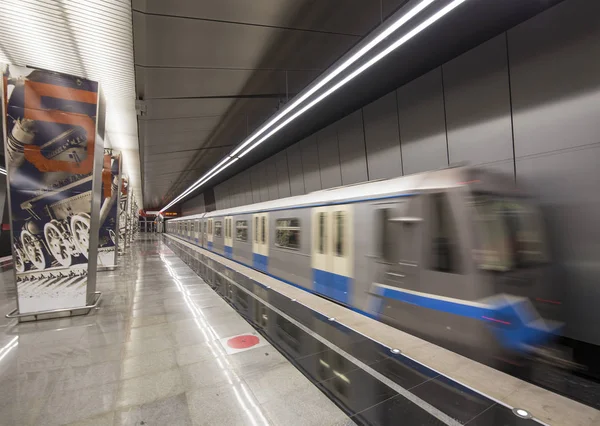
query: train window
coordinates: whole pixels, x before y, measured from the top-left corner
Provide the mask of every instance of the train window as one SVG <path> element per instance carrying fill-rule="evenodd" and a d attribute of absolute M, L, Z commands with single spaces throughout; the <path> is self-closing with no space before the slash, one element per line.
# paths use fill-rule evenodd
<path fill-rule="evenodd" d="M 216 221 L 214 222 L 215 234 L 213 234 L 217 237 L 221 237 L 222 235 L 222 222 L 220 221 Z"/>
<path fill-rule="evenodd" d="M 536 208 L 525 199 L 511 198 L 481 194 L 474 197 L 475 214 L 478 234 L 480 239 L 480 246 L 476 253 L 476 257 L 480 268 L 490 270 L 505 271 L 515 268 L 527 267 L 547 261 L 541 218 Z"/>
<path fill-rule="evenodd" d="M 254 224 L 254 239 L 257 244 L 259 241 L 259 231 L 258 229 L 259 225 L 259 221 L 258 217 L 255 217 Z"/>
<path fill-rule="evenodd" d="M 205 220 L 203 223 L 203 233 L 206 233 L 207 229 L 207 223 Z"/>
<path fill-rule="evenodd" d="M 262 225 L 261 232 L 261 243 L 264 244 L 266 243 L 266 217 L 264 216 L 262 216 L 262 220 L 261 227 Z"/>
<path fill-rule="evenodd" d="M 326 249 L 326 213 L 320 212 L 318 218 L 318 253 L 325 253 Z"/>
<path fill-rule="evenodd" d="M 455 244 L 456 233 L 454 215 L 452 214 L 449 201 L 446 194 L 432 194 L 431 199 L 431 222 L 430 226 L 431 232 L 431 252 L 429 269 L 441 272 L 450 273 L 459 273 L 459 261 L 456 242 Z"/>
<path fill-rule="evenodd" d="M 229 232 L 229 220 L 227 217 L 225 220 L 225 238 L 229 238 L 230 237 Z"/>
<path fill-rule="evenodd" d="M 248 238 L 248 222 L 245 220 L 238 220 L 240 221 L 236 221 L 236 238 L 239 242 L 240 241 L 246 242 Z"/>
<path fill-rule="evenodd" d="M 341 211 L 334 212 L 334 252 L 335 256 L 342 257 L 344 256 L 344 242 L 345 212 Z"/>
<path fill-rule="evenodd" d="M 229 220 L 229 238 L 233 238 L 233 220 L 231 217 Z"/>
<path fill-rule="evenodd" d="M 287 218 L 285 219 L 277 219 L 276 224 L 276 240 L 275 245 L 282 248 L 299 249 L 300 247 L 300 223 L 298 218 Z"/>

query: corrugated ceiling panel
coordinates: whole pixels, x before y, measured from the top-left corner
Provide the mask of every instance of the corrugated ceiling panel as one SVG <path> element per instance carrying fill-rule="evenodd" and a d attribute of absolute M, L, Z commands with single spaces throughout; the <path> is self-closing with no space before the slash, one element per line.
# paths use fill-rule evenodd
<path fill-rule="evenodd" d="M 123 152 L 126 170 L 138 200 L 142 200 L 136 114 L 135 109 L 135 81 L 133 61 L 133 44 L 130 0 L 3 0 L 0 4 L 0 62 L 31 66 L 80 76 L 101 82 L 107 105 L 107 139 L 112 147 Z"/>

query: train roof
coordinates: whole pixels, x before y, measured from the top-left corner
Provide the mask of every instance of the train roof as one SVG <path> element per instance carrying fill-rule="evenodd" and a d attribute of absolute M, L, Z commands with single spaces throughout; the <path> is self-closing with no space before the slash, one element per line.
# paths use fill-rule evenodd
<path fill-rule="evenodd" d="M 238 215 L 294 208 L 311 207 L 375 199 L 383 199 L 392 197 L 413 195 L 421 191 L 444 188 L 456 187 L 464 185 L 465 167 L 458 167 L 426 172 L 400 177 L 360 183 L 321 190 L 302 195 L 283 198 L 275 200 L 257 203 L 172 219 L 173 221 Z"/>

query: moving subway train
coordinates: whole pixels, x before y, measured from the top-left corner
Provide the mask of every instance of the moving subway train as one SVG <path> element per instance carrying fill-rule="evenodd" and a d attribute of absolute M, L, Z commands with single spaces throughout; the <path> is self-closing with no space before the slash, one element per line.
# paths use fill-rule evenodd
<path fill-rule="evenodd" d="M 545 279 L 549 262 L 542 222 L 535 201 L 514 187 L 512 177 L 474 168 L 451 168 L 403 177 L 329 189 L 308 194 L 170 220 L 166 223 L 166 232 L 293 285 L 314 293 L 393 326 L 450 348 L 503 359 L 530 353 L 551 340 L 557 328 L 560 303 Z"/>

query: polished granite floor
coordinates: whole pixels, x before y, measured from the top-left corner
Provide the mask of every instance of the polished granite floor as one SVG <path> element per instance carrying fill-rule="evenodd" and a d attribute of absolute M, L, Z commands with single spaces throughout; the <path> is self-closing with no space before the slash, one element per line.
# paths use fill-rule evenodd
<path fill-rule="evenodd" d="M 141 238 L 123 258 L 117 271 L 98 273 L 98 290 L 103 291 L 103 300 L 99 309 L 87 316 L 20 324 L 4 319 L 4 314 L 15 307 L 15 295 L 12 271 L 0 273 L 0 306 L 3 310 L 0 325 L 0 425 L 267 425 L 352 425 L 348 417 L 277 351 L 269 344 L 228 355 L 220 339 L 256 331 L 163 243 L 155 238 Z"/>

